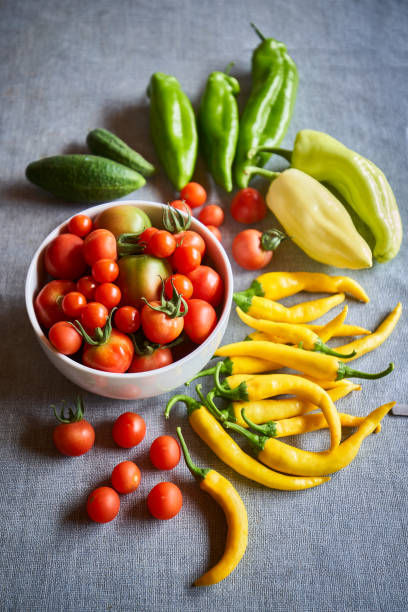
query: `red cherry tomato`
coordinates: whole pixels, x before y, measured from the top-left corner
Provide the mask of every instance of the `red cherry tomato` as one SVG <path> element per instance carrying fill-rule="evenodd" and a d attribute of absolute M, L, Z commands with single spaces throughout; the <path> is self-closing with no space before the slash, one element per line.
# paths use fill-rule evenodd
<path fill-rule="evenodd" d="M 75 290 L 75 283 L 68 280 L 53 280 L 46 284 L 40 291 L 36 297 L 34 303 L 34 307 L 37 318 L 40 324 L 46 328 L 50 328 L 55 322 L 66 319 L 66 317 L 62 309 L 62 300 L 63 296 L 70 292 Z"/>
<path fill-rule="evenodd" d="M 117 252 L 116 239 L 113 233 L 105 229 L 98 229 L 93 231 L 85 237 L 83 248 L 83 252 L 86 263 L 92 267 L 99 259 L 104 259 L 117 260 Z"/>
<path fill-rule="evenodd" d="M 223 224 L 224 218 L 224 213 L 223 209 L 219 206 L 215 204 L 209 204 L 203 208 L 200 212 L 198 217 L 199 221 L 206 225 L 212 225 L 217 227 Z"/>
<path fill-rule="evenodd" d="M 61 303 L 62 309 L 65 315 L 70 318 L 78 318 L 83 308 L 87 302 L 86 297 L 81 293 L 77 291 L 73 291 L 66 294 L 63 298 Z"/>
<path fill-rule="evenodd" d="M 135 308 L 131 306 L 123 306 L 116 311 L 114 315 L 114 323 L 118 330 L 124 333 L 128 334 L 136 332 L 140 326 L 140 315 L 139 311 Z"/>
<path fill-rule="evenodd" d="M 160 470 L 169 470 L 175 467 L 179 463 L 181 455 L 180 447 L 177 441 L 173 437 L 166 435 L 162 435 L 155 439 L 151 445 L 149 453 L 151 461 L 156 468 Z"/>
<path fill-rule="evenodd" d="M 86 268 L 83 252 L 83 247 L 84 241 L 78 236 L 68 233 L 57 236 L 47 247 L 44 256 L 44 264 L 47 272 L 52 276 L 59 279 L 73 280 L 79 277 L 85 272 Z"/>
<path fill-rule="evenodd" d="M 216 308 L 220 303 L 224 293 L 224 284 L 220 275 L 212 267 L 201 265 L 187 275 L 193 286 L 193 298 L 202 299 L 209 303 Z"/>
<path fill-rule="evenodd" d="M 80 456 L 88 452 L 93 447 L 95 439 L 95 432 L 93 427 L 85 418 L 78 421 L 69 423 L 61 423 L 54 428 L 53 435 L 53 441 L 59 452 L 67 456 Z"/>
<path fill-rule="evenodd" d="M 173 363 L 173 356 L 170 348 L 161 347 L 155 350 L 151 354 L 145 355 L 135 355 L 129 368 L 128 372 L 136 373 L 149 371 L 161 368 Z"/>
<path fill-rule="evenodd" d="M 90 302 L 85 305 L 81 312 L 81 322 L 85 329 L 92 332 L 98 327 L 103 328 L 105 325 L 109 314 L 108 310 L 105 305 L 99 302 Z"/>
<path fill-rule="evenodd" d="M 146 303 L 141 310 L 141 325 L 146 338 L 152 342 L 160 344 L 166 344 L 176 339 L 181 333 L 183 331 L 184 321 L 183 317 L 169 317 L 166 313 L 154 310 Z M 149 303 L 154 306 L 160 306 L 160 302 L 156 301 Z"/>
<path fill-rule="evenodd" d="M 82 356 L 82 363 L 91 368 L 107 372 L 122 373 L 127 371 L 131 363 L 134 353 L 134 347 L 132 342 L 128 336 L 113 328 L 109 340 L 104 344 L 97 346 L 93 346 L 85 343 Z"/>
<path fill-rule="evenodd" d="M 149 253 L 156 257 L 160 258 L 164 258 L 169 257 L 174 253 L 176 246 L 176 240 L 174 236 L 169 232 L 165 230 L 159 230 L 150 237 L 148 244 L 148 249 Z"/>
<path fill-rule="evenodd" d="M 170 201 L 170 206 L 188 214 L 188 211 L 192 216 L 192 211 L 190 206 L 183 200 L 175 200 L 171 202 Z"/>
<path fill-rule="evenodd" d="M 97 283 L 114 282 L 119 274 L 119 269 L 118 265 L 115 260 L 103 259 L 99 259 L 92 267 L 92 276 Z"/>
<path fill-rule="evenodd" d="M 113 438 L 117 445 L 123 448 L 131 448 L 139 444 L 144 439 L 146 431 L 146 425 L 144 419 L 139 414 L 131 412 L 125 412 L 118 417 L 114 423 L 112 433 Z"/>
<path fill-rule="evenodd" d="M 176 239 L 177 243 L 177 247 L 182 246 L 191 246 L 197 248 L 203 258 L 206 248 L 205 242 L 201 235 L 196 232 L 192 230 L 186 230 L 173 235 Z"/>
<path fill-rule="evenodd" d="M 265 267 L 272 260 L 273 251 L 263 250 L 261 247 L 261 242 L 262 232 L 255 229 L 247 229 L 237 234 L 233 240 L 232 249 L 232 253 L 235 260 L 241 267 L 247 270 L 256 270 Z"/>
<path fill-rule="evenodd" d="M 189 182 L 180 192 L 180 199 L 186 201 L 188 205 L 192 208 L 198 207 L 205 203 L 207 196 L 206 190 L 199 183 L 195 182 Z"/>
<path fill-rule="evenodd" d="M 192 299 L 188 301 L 188 311 L 184 318 L 184 329 L 188 337 L 196 344 L 200 344 L 211 334 L 217 323 L 217 315 L 212 305 L 201 299 Z"/>
<path fill-rule="evenodd" d="M 144 252 L 145 253 L 150 253 L 149 249 L 149 245 L 150 241 L 154 234 L 156 234 L 159 230 L 158 228 L 154 227 L 148 227 L 139 235 L 138 242 L 141 243 L 145 243 Z"/>
<path fill-rule="evenodd" d="M 86 509 L 89 516 L 94 522 L 103 523 L 109 522 L 117 516 L 120 508 L 120 499 L 118 493 L 110 487 L 102 486 L 94 490 L 89 496 L 87 502 Z"/>
<path fill-rule="evenodd" d="M 68 224 L 68 230 L 69 232 L 82 238 L 86 236 L 91 230 L 93 226 L 92 219 L 88 216 L 84 214 L 78 214 L 71 218 Z"/>
<path fill-rule="evenodd" d="M 118 286 L 112 283 L 108 282 L 104 282 L 96 287 L 94 293 L 94 297 L 96 301 L 102 304 L 109 310 L 110 310 L 118 305 L 121 299 L 121 292 Z"/>
<path fill-rule="evenodd" d="M 264 199 L 260 192 L 253 188 L 247 187 L 237 192 L 233 198 L 231 204 L 230 211 L 233 218 L 240 223 L 249 224 L 255 223 L 263 219 L 266 215 L 268 210 Z"/>
<path fill-rule="evenodd" d="M 131 461 L 124 461 L 115 466 L 112 472 L 111 481 L 114 488 L 118 493 L 127 494 L 136 490 L 139 486 L 141 478 L 141 472 L 137 465 Z"/>
<path fill-rule="evenodd" d="M 93 295 L 95 287 L 96 289 L 97 284 L 92 276 L 87 275 L 82 277 L 78 280 L 76 284 L 77 290 L 85 296 L 88 301 L 93 300 Z"/>
<path fill-rule="evenodd" d="M 220 231 L 219 228 L 213 225 L 206 225 L 207 229 L 216 237 L 218 241 L 222 242 L 222 236 Z"/>
<path fill-rule="evenodd" d="M 172 265 L 178 272 L 182 274 L 186 274 L 198 267 L 201 263 L 202 256 L 197 248 L 190 246 L 186 246 L 182 245 L 182 246 L 177 247 L 175 251 L 171 260 Z"/>
<path fill-rule="evenodd" d="M 58 321 L 50 328 L 48 338 L 57 351 L 65 355 L 71 355 L 76 353 L 80 348 L 82 344 L 82 336 L 68 321 Z"/>
<path fill-rule="evenodd" d="M 147 504 L 149 512 L 156 518 L 162 520 L 169 520 L 178 514 L 181 509 L 183 501 L 181 491 L 175 484 L 168 482 L 163 482 L 156 485 L 150 492 L 147 499 Z"/>
<path fill-rule="evenodd" d="M 178 273 L 172 275 L 166 280 L 165 285 L 165 294 L 168 299 L 171 299 L 173 293 L 173 289 L 172 282 L 176 289 L 179 294 L 187 300 L 191 298 L 193 293 L 193 285 L 191 281 L 187 276 Z"/>

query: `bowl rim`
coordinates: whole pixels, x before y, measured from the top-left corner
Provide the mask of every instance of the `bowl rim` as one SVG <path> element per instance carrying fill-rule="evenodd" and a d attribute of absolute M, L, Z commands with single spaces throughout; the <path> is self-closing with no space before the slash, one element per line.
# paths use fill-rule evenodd
<path fill-rule="evenodd" d="M 27 314 L 38 341 L 52 352 L 58 360 L 79 372 L 96 374 L 115 380 L 139 381 L 149 377 L 157 376 L 158 369 L 142 372 L 130 373 L 132 372 L 116 373 L 96 370 L 74 360 L 67 356 L 60 353 L 55 349 L 42 329 L 37 319 L 34 308 L 34 296 L 30 288 L 30 280 L 35 273 L 39 259 L 45 248 L 67 225 L 69 217 L 48 233 L 34 253 L 27 271 L 25 283 L 25 301 Z M 207 244 L 208 241 L 215 249 L 220 251 L 225 264 L 227 274 L 224 279 L 224 304 L 221 314 L 213 331 L 202 344 L 198 345 L 195 349 L 180 359 L 159 369 L 164 373 L 173 368 L 181 366 L 193 357 L 195 352 L 211 343 L 219 328 L 229 318 L 231 309 L 233 290 L 233 275 L 231 265 L 227 254 L 223 246 L 207 227 L 199 221 L 196 217 L 192 217 L 192 223 L 198 225 L 198 229 Z M 127 205 L 143 205 L 152 206 L 158 210 L 168 204 L 146 200 L 132 200 L 119 200 L 95 205 L 77 212 L 73 215 L 84 214 L 93 217 L 100 212 L 114 206 Z"/>

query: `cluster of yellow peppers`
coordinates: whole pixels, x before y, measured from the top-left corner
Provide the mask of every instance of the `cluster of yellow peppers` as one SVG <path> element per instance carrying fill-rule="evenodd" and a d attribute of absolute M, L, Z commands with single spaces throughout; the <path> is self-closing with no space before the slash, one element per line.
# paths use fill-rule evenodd
<path fill-rule="evenodd" d="M 393 371 L 392 363 L 382 372 L 370 374 L 352 369 L 347 363 L 375 349 L 389 337 L 399 320 L 402 308 L 400 302 L 373 333 L 358 326 L 346 324 L 347 307 L 324 326 L 310 323 L 344 301 L 345 293 L 362 302 L 368 302 L 369 298 L 361 286 L 349 277 L 310 273 L 271 272 L 258 277 L 247 291 L 234 294 L 238 315 L 243 322 L 255 330 L 243 341 L 220 347 L 214 355 L 225 359 L 195 376 L 214 375 L 214 387 L 205 398 L 198 384 L 196 388 L 200 401 L 185 395 L 176 395 L 166 404 L 166 418 L 175 402 L 185 402 L 191 427 L 220 459 L 241 475 L 270 488 L 282 490 L 302 490 L 322 484 L 330 479 L 329 475 L 347 466 L 356 456 L 363 440 L 371 433 L 380 431 L 380 422 L 396 402 L 391 402 L 379 407 L 364 418 L 338 412 L 333 402 L 362 387 L 347 378 L 379 378 Z M 192 463 L 181 434 L 178 430 L 187 464 L 193 474 L 201 479 L 201 487 L 215 497 L 224 509 L 228 523 L 228 537 L 223 557 L 212 569 L 196 581 L 195 585 L 209 585 L 224 579 L 236 566 L 244 554 L 247 542 L 248 526 L 246 511 L 241 499 L 231 483 L 213 470 L 199 470 Z M 330 450 L 318 452 L 306 451 L 284 443 L 277 438 L 326 428 L 330 429 Z M 329 297 L 308 301 L 288 308 L 276 301 L 301 291 L 331 293 Z M 256 458 L 246 454 L 229 434 L 230 429 L 248 438 L 255 450 Z M 356 340 L 333 349 L 325 344 L 334 336 L 361 336 Z M 342 442 L 342 427 L 358 427 L 354 433 Z M 214 402 L 214 397 L 224 397 L 231 403 L 221 410 Z M 273 372 L 285 366 L 300 373 L 287 374 Z M 228 374 L 221 383 L 220 373 Z M 275 399 L 282 394 L 292 396 Z"/>

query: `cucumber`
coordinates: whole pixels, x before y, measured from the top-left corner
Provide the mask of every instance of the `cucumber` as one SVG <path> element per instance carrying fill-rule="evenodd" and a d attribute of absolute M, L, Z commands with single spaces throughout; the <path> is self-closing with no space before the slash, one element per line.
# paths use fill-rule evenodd
<path fill-rule="evenodd" d="M 93 154 L 103 156 L 123 164 L 136 171 L 146 177 L 150 177 L 155 171 L 155 167 L 118 137 L 106 129 L 98 128 L 90 132 L 87 136 L 87 143 L 89 148 Z"/>
<path fill-rule="evenodd" d="M 56 196 L 65 200 L 87 203 L 96 203 L 114 200 L 142 187 L 146 182 L 143 176 L 137 172 L 119 163 L 103 157 L 88 155 L 73 154 L 48 157 L 31 163 L 26 167 L 26 176 L 28 180 Z"/>

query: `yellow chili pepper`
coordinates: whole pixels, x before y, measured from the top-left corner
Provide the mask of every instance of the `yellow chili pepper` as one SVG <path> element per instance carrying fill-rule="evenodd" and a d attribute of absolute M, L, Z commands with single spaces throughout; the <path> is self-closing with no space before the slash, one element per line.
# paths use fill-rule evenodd
<path fill-rule="evenodd" d="M 179 438 L 186 464 L 192 475 L 200 481 L 200 488 L 210 494 L 221 506 L 225 514 L 228 528 L 226 544 L 223 555 L 216 565 L 194 582 L 195 586 L 207 586 L 215 584 L 226 578 L 236 567 L 244 555 L 248 540 L 248 519 L 246 510 L 242 500 L 237 491 L 227 479 L 216 471 L 211 469 L 200 469 L 193 463 L 180 429 L 178 426 L 176 430 Z"/>
<path fill-rule="evenodd" d="M 267 437 L 262 433 L 256 435 L 233 423 L 224 422 L 224 426 L 242 434 L 255 446 L 259 460 L 274 469 L 290 474 L 308 474 L 309 476 L 321 474 L 330 474 L 338 471 L 349 465 L 356 456 L 363 440 L 372 433 L 383 418 L 396 403 L 391 402 L 377 408 L 366 417 L 357 430 L 336 448 L 329 451 L 319 452 L 313 452 L 293 447 L 276 439 Z M 251 424 L 256 431 L 263 432 L 262 426 Z"/>
<path fill-rule="evenodd" d="M 168 418 L 172 407 L 176 402 L 181 401 L 186 404 L 190 424 L 198 435 L 224 463 L 243 476 L 269 488 L 281 490 L 304 490 L 321 484 L 327 481 L 329 477 L 320 477 L 306 478 L 289 476 L 271 470 L 243 451 L 239 446 L 226 432 L 219 422 L 207 408 L 189 396 L 181 395 L 176 395 L 168 401 L 164 415 Z M 212 410 L 217 409 L 210 398 L 208 405 Z"/>
<path fill-rule="evenodd" d="M 401 315 L 402 307 L 401 303 L 398 303 L 394 310 L 390 313 L 373 333 L 368 336 L 359 339 L 347 344 L 341 346 L 337 349 L 339 353 L 344 355 L 343 359 L 349 361 L 357 358 L 375 349 L 379 346 L 390 336 L 396 325 Z M 345 355 L 346 351 L 356 351 L 356 354 L 352 357 L 346 357 Z"/>
<path fill-rule="evenodd" d="M 229 421 L 235 422 L 241 426 L 247 428 L 248 426 L 242 417 L 241 412 L 244 409 L 249 418 L 257 424 L 261 424 L 271 421 L 277 421 L 294 417 L 315 411 L 319 408 L 312 402 L 295 397 L 290 398 L 274 399 L 268 399 L 250 402 L 240 401 L 232 402 L 227 410 L 226 417 Z M 354 390 L 360 390 L 361 386 L 350 382 L 346 385 L 326 391 L 334 403 Z"/>
<path fill-rule="evenodd" d="M 341 379 L 336 381 L 330 380 L 318 379 L 308 376 L 302 375 L 294 375 L 307 380 L 319 386 L 325 390 L 341 387 L 341 388 L 346 387 L 350 384 L 352 384 L 350 380 L 345 379 Z M 231 375 L 226 378 L 225 382 L 231 390 L 237 387 L 242 383 L 245 382 L 253 378 L 257 374 L 234 374 L 236 375 Z M 222 370 L 222 364 L 221 367 L 218 364 L 213 368 L 215 376 L 217 370 L 219 375 Z"/>
<path fill-rule="evenodd" d="M 300 345 L 305 349 L 320 352 L 338 357 L 349 358 L 354 357 L 355 353 L 351 352 L 347 355 L 338 353 L 329 347 L 322 341 L 320 336 L 306 327 L 290 323 L 280 322 L 276 322 L 269 320 L 254 318 L 247 314 L 237 307 L 236 310 L 239 317 L 245 324 L 257 330 L 279 338 L 285 343 Z"/>
<path fill-rule="evenodd" d="M 219 347 L 215 352 L 215 356 L 224 356 L 234 357 L 240 355 L 255 356 L 281 364 L 282 367 L 288 367 L 299 371 L 316 379 L 329 380 L 339 380 L 346 377 L 355 377 L 371 379 L 380 378 L 390 373 L 393 369 L 392 362 L 387 369 L 381 372 L 373 374 L 354 370 L 342 361 L 337 358 L 330 355 L 308 351 L 296 347 L 264 341 L 254 341 L 248 342 L 244 341 Z"/>
<path fill-rule="evenodd" d="M 344 293 L 340 293 L 328 297 L 301 303 L 290 307 L 286 307 L 279 303 L 263 297 L 253 296 L 244 296 L 240 294 L 234 294 L 234 300 L 239 307 L 246 313 L 256 318 L 266 319 L 277 322 L 298 323 L 306 323 L 314 320 L 324 315 L 330 310 L 344 301 L 345 297 Z"/>
<path fill-rule="evenodd" d="M 249 379 L 240 383 L 238 386 L 233 389 L 221 384 L 217 370 L 214 377 L 216 391 L 220 396 L 228 398 L 240 400 L 253 401 L 269 398 L 277 395 L 292 394 L 315 404 L 323 413 L 329 426 L 331 439 L 331 449 L 335 448 L 339 445 L 341 438 L 341 425 L 339 416 L 333 402 L 328 394 L 319 386 L 307 380 L 300 377 L 287 374 L 256 375 Z"/>
<path fill-rule="evenodd" d="M 351 324 L 343 324 L 337 329 L 332 333 L 331 337 L 343 337 L 354 336 L 367 335 L 371 334 L 371 331 L 360 326 L 355 325 Z M 322 329 L 326 326 L 315 324 L 304 324 L 323 338 L 321 334 L 324 330 Z M 327 341 L 327 339 L 324 340 Z"/>
<path fill-rule="evenodd" d="M 321 413 L 312 413 L 279 420 L 275 422 L 271 421 L 270 423 L 275 425 L 273 434 L 269 434 L 277 438 L 302 434 L 327 428 L 327 423 L 323 414 Z M 342 427 L 358 427 L 365 419 L 365 417 L 356 416 L 345 413 L 339 413 L 339 415 Z M 379 424 L 374 431 L 377 433 L 381 430 Z M 250 426 L 246 423 L 247 427 Z"/>
<path fill-rule="evenodd" d="M 252 283 L 248 290 L 239 293 L 242 295 L 254 295 L 267 298 L 276 301 L 293 295 L 302 291 L 318 293 L 345 293 L 352 296 L 358 300 L 364 302 L 368 302 L 369 298 L 363 288 L 354 280 L 347 276 L 331 276 L 321 273 L 297 272 L 268 272 L 257 277 Z"/>

